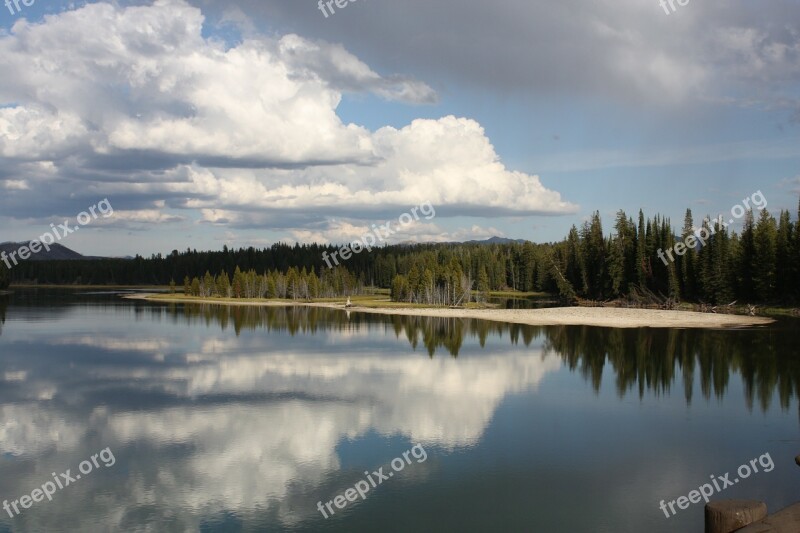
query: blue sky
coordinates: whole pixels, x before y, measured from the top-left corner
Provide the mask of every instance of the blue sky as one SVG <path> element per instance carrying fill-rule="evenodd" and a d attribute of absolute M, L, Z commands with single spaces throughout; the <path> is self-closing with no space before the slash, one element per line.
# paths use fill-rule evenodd
<path fill-rule="evenodd" d="M 17 13 L 0 12 L 0 241 L 27 241 L 107 197 L 115 209 L 114 216 L 97 221 L 62 244 L 89 255 L 164 254 L 175 248 L 216 249 L 227 246 L 264 246 L 279 240 L 345 242 L 425 201 L 436 206 L 437 218 L 414 225 L 395 239 L 418 241 L 482 239 L 494 235 L 543 241 L 558 240 L 598 209 L 609 231 L 616 210 L 666 214 L 679 227 L 687 206 L 697 215 L 724 213 L 757 190 L 764 192 L 770 212 L 788 208 L 796 216 L 800 176 L 800 4 L 781 0 L 754 7 L 746 1 L 692 2 L 667 16 L 656 1 L 619 0 L 546 2 L 409 1 L 404 3 L 361 0 L 325 19 L 313 1 L 245 0 L 236 3 L 167 1 L 80 4 L 37 0 Z"/>

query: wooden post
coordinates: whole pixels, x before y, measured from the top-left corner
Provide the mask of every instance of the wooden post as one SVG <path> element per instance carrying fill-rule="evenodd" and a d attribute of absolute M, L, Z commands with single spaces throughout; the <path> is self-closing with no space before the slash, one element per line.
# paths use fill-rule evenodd
<path fill-rule="evenodd" d="M 767 507 L 765 503 L 751 500 L 722 500 L 705 504 L 705 533 L 731 533 L 754 522 L 764 519 L 767 515 Z"/>

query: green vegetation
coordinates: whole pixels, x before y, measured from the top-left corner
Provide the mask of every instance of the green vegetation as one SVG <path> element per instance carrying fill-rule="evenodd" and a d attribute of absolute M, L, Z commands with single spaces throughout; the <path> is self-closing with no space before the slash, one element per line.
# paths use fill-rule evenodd
<path fill-rule="evenodd" d="M 273 299 L 308 300 L 316 298 L 330 298 L 344 295 L 361 294 L 364 289 L 363 285 L 351 274 L 341 267 L 322 271 L 319 278 L 313 270 L 309 272 L 304 267 L 300 271 L 290 266 L 285 275 L 277 270 L 258 275 L 254 269 L 244 272 L 237 266 L 231 279 L 224 270 L 215 277 L 208 270 L 202 278 L 194 277 L 191 281 L 187 275 L 184 279 L 184 292 L 185 296 L 252 299 L 268 298 Z"/>
<path fill-rule="evenodd" d="M 658 250 L 667 251 L 693 233 L 694 219 L 688 209 L 681 232 L 676 235 L 669 219 L 657 215 L 648 220 L 640 210 L 636 221 L 619 210 L 610 236 L 606 237 L 598 212 L 580 228 L 573 226 L 565 239 L 557 243 L 459 244 L 394 245 L 359 253 L 335 269 L 328 269 L 322 259 L 323 252 L 333 253 L 333 246 L 276 244 L 266 249 L 227 249 L 215 252 L 175 251 L 165 257 L 72 261 L 23 262 L 11 272 L 14 283 L 126 285 L 151 284 L 166 286 L 173 280 L 183 280 L 183 293 L 209 297 L 306 299 L 350 296 L 363 293 L 366 286 L 390 290 L 392 300 L 409 304 L 444 305 L 467 305 L 472 301 L 485 302 L 492 290 L 519 296 L 535 293 L 557 294 L 565 301 L 627 300 L 631 303 L 677 306 L 679 300 L 715 305 L 768 303 L 776 306 L 800 302 L 800 224 L 785 210 L 776 219 L 763 209 L 756 218 L 747 212 L 740 233 L 706 222 L 702 227 L 713 234 L 703 246 L 689 247 L 684 255 L 674 254 L 674 262 L 660 260 Z"/>

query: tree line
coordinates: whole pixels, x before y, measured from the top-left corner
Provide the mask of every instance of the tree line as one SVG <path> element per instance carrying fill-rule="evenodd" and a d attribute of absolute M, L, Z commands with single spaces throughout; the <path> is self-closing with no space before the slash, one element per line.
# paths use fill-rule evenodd
<path fill-rule="evenodd" d="M 346 269 L 339 267 L 322 271 L 320 277 L 312 270 L 308 272 L 304 266 L 300 271 L 294 267 L 290 267 L 285 274 L 276 270 L 258 274 L 254 269 L 244 272 L 237 265 L 231 278 L 225 270 L 214 276 L 208 270 L 202 278 L 196 276 L 190 280 L 189 276 L 185 276 L 183 282 L 183 291 L 185 295 L 200 297 L 243 298 L 252 299 L 273 298 L 303 300 L 319 298 L 328 298 L 360 294 L 364 289 L 363 283 Z M 176 286 L 174 281 L 170 281 L 170 286 L 174 293 Z"/>
<path fill-rule="evenodd" d="M 554 243 L 458 244 L 393 245 L 362 252 L 335 269 L 329 269 L 322 259 L 323 252 L 332 253 L 337 247 L 317 244 L 304 245 L 279 243 L 264 249 L 244 248 L 205 252 L 189 249 L 146 258 L 67 261 L 22 262 L 11 271 L 12 283 L 76 284 L 164 285 L 189 278 L 189 292 L 208 294 L 251 294 L 295 298 L 351 294 L 360 287 L 371 286 L 390 289 L 393 300 L 442 305 L 463 305 L 472 299 L 485 300 L 490 291 L 533 291 L 557 294 L 567 301 L 656 298 L 713 304 L 744 303 L 797 303 L 800 299 L 800 224 L 784 210 L 775 218 L 764 208 L 756 217 L 751 210 L 745 214 L 740 232 L 731 231 L 719 221 L 703 220 L 697 228 L 691 210 L 687 210 L 682 227 L 677 235 L 669 219 L 658 215 L 648 219 L 640 209 L 636 220 L 619 210 L 610 235 L 605 234 L 599 212 L 579 227 L 573 226 L 563 240 Z M 670 250 L 701 228 L 711 236 L 702 245 L 690 246 L 686 253 L 672 256 L 674 261 L 663 260 L 658 251 Z M 237 268 L 241 274 L 238 283 L 228 276 L 236 277 Z"/>
<path fill-rule="evenodd" d="M 580 299 L 599 301 L 618 299 L 669 302 L 687 301 L 715 304 L 772 302 L 789 304 L 800 301 L 800 223 L 791 221 L 789 211 L 781 211 L 777 220 L 764 208 L 756 220 L 752 211 L 745 212 L 741 233 L 730 231 L 722 221 L 705 219 L 697 228 L 691 210 L 687 209 L 681 233 L 676 236 L 669 219 L 658 215 L 647 220 L 640 209 L 637 222 L 621 210 L 617 213 L 612 233 L 606 238 L 599 213 L 595 212 L 580 228 L 573 226 L 564 240 L 556 243 L 540 244 L 526 243 L 495 246 L 458 246 L 409 251 L 397 265 L 398 272 L 392 282 L 392 297 L 396 300 L 425 303 L 458 304 L 469 298 L 467 287 L 477 290 L 477 299 L 484 299 L 490 290 L 540 291 L 557 294 L 569 302 Z M 665 251 L 674 249 L 677 242 L 698 243 L 684 248 L 684 254 L 667 255 Z M 704 236 L 702 244 L 689 236 Z"/>

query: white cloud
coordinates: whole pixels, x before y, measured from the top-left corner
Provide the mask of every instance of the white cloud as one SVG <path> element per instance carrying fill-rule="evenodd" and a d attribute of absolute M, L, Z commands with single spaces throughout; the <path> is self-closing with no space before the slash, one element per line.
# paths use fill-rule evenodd
<path fill-rule="evenodd" d="M 263 225 L 293 214 L 294 231 L 320 231 L 319 222 L 342 214 L 362 220 L 428 201 L 454 215 L 560 214 L 573 212 L 578 208 L 543 186 L 537 176 L 506 169 L 480 124 L 473 120 L 451 116 L 416 120 L 403 128 L 384 127 L 373 132 L 360 125 L 343 123 L 336 112 L 344 92 L 370 92 L 387 99 L 415 103 L 434 102 L 437 94 L 425 83 L 402 76 L 381 76 L 339 44 L 307 39 L 295 34 L 273 37 L 253 33 L 233 47 L 203 35 L 203 12 L 180 0 L 158 0 L 151 6 L 122 7 L 104 3 L 91 4 L 31 23 L 21 19 L 8 35 L 0 36 L 0 107 L 0 158 L 10 175 L 3 187 L 34 196 L 45 191 L 52 197 L 72 197 L 88 179 L 94 183 L 89 189 L 127 207 L 116 215 L 119 220 L 148 224 L 192 218 L 173 215 L 175 209 L 198 210 L 203 220 L 223 225 Z M 0 209 L 13 214 L 13 208 L 0 199 Z"/>

